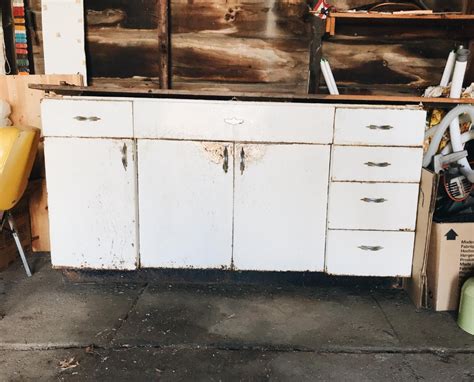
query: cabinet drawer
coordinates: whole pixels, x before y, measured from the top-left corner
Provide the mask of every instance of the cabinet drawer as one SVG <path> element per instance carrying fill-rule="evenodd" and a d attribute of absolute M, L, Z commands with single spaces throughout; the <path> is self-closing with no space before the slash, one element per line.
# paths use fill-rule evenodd
<path fill-rule="evenodd" d="M 326 271 L 331 274 L 340 275 L 381 276 L 392 277 L 399 276 L 408 277 L 411 275 L 414 240 L 414 232 L 351 231 L 329 230 L 327 236 L 326 261 Z"/>
<path fill-rule="evenodd" d="M 336 110 L 334 144 L 341 144 L 372 145 L 391 146 L 422 146 L 424 137 L 426 112 L 421 110 L 393 109 L 339 108 Z"/>
<path fill-rule="evenodd" d="M 347 146 L 334 146 L 333 149 L 331 180 L 336 181 L 399 182 L 419 182 L 421 174 L 423 150 L 422 148 L 407 148 Z"/>
<path fill-rule="evenodd" d="M 117 137 L 132 138 L 133 134 L 132 101 L 126 101 L 81 100 L 56 99 L 44 99 L 42 102 L 42 118 L 43 132 L 45 136 L 70 137 Z"/>
<path fill-rule="evenodd" d="M 333 182 L 330 186 L 329 208 L 328 215 L 328 228 L 333 229 L 361 229 L 414 231 L 415 227 L 419 184 L 371 183 L 345 183 Z"/>
<path fill-rule="evenodd" d="M 262 142 L 315 143 L 326 144 L 332 142 L 334 108 L 328 106 L 266 102 L 207 101 L 199 100 L 136 100 L 134 104 L 134 125 L 136 137 L 141 138 L 151 138 L 226 141 Z"/>

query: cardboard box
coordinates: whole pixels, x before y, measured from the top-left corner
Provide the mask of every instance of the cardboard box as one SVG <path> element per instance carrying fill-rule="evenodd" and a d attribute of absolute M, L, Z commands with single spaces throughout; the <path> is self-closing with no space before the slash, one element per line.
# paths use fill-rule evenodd
<path fill-rule="evenodd" d="M 467 278 L 474 275 L 474 223 L 433 223 L 427 267 L 428 295 L 428 306 L 437 311 L 456 310 L 458 307 L 460 295 L 459 294 L 461 288 Z"/>
<path fill-rule="evenodd" d="M 412 277 L 404 280 L 403 284 L 404 288 L 417 308 L 428 307 L 427 267 L 433 216 L 435 207 L 438 181 L 438 176 L 430 171 L 423 169 L 421 177 L 416 226 L 415 235 L 414 252 L 412 270 Z"/>
<path fill-rule="evenodd" d="M 432 223 L 439 180 L 438 176 L 430 171 L 423 169 L 420 186 L 412 273 L 412 277 L 404 280 L 404 287 L 417 308 L 432 308 L 437 311 L 456 310 L 458 306 L 460 288 L 465 279 L 474 273 L 474 223 Z"/>

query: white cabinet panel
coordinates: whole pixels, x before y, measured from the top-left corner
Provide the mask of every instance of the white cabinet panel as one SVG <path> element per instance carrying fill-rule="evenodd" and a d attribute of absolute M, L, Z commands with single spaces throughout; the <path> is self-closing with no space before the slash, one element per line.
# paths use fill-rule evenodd
<path fill-rule="evenodd" d="M 317 105 L 282 103 L 188 100 L 176 100 L 163 99 L 159 100 L 134 100 L 134 121 L 135 133 L 138 138 L 152 138 L 225 141 L 311 143 L 319 143 L 326 144 L 332 142 L 334 115 L 334 107 L 322 105 Z"/>
<path fill-rule="evenodd" d="M 135 269 L 137 264 L 137 231 L 135 144 L 130 140 L 116 140 L 69 138 L 47 138 L 45 144 L 45 153 L 51 238 L 51 252 L 53 266 L 60 267 L 106 269 Z"/>
<path fill-rule="evenodd" d="M 265 142 L 288 143 L 311 143 L 328 144 L 332 142 L 333 135 L 334 113 L 334 107 L 323 105 L 307 104 L 248 102 L 237 103 L 235 114 L 237 121 L 242 121 L 242 124 L 236 124 L 234 128 L 234 140 L 244 142 Z"/>
<path fill-rule="evenodd" d="M 235 268 L 243 270 L 322 271 L 324 266 L 324 258 L 328 179 L 330 151 L 329 146 L 305 145 L 236 145 L 234 227 L 234 250 L 233 257 Z"/>
<path fill-rule="evenodd" d="M 140 261 L 142 267 L 165 267 L 178 268 L 182 267 L 211 268 L 230 267 L 232 252 L 233 161 L 233 144 L 182 141 L 138 140 L 138 155 L 140 231 Z"/>
<path fill-rule="evenodd" d="M 332 181 L 350 181 L 381 182 L 408 182 L 417 183 L 420 181 L 422 162 L 423 148 L 385 147 L 340 146 L 334 146 L 333 150 L 331 172 L 331 177 Z"/>
<path fill-rule="evenodd" d="M 215 101 L 158 99 L 160 100 L 134 100 L 134 127 L 136 138 L 155 138 L 224 141 L 229 141 L 233 140 L 233 132 L 234 124 L 231 123 L 235 117 L 235 103 L 231 101 Z"/>
<path fill-rule="evenodd" d="M 371 183 L 343 183 L 333 182 L 330 187 L 328 222 L 328 228 L 333 229 L 401 230 L 414 231 L 415 227 L 419 184 Z"/>
<path fill-rule="evenodd" d="M 84 9 L 83 0 L 41 0 L 42 35 L 44 55 L 45 74 L 82 74 L 85 81 L 87 74 L 85 48 L 84 23 Z"/>
<path fill-rule="evenodd" d="M 329 230 L 327 238 L 326 271 L 331 274 L 340 275 L 383 276 L 399 276 L 408 277 L 411 275 L 414 239 L 414 232 L 408 232 L 356 231 L 345 231 Z"/>
<path fill-rule="evenodd" d="M 133 138 L 133 124 L 132 101 L 90 100 L 60 99 L 43 99 L 41 108 L 42 112 L 43 134 L 47 136 L 76 137 L 101 137 Z"/>
<path fill-rule="evenodd" d="M 395 109 L 383 108 L 378 109 L 360 108 L 337 108 L 336 111 L 334 137 L 334 144 L 370 145 L 393 146 L 422 146 L 424 138 L 426 112 L 422 110 Z"/>

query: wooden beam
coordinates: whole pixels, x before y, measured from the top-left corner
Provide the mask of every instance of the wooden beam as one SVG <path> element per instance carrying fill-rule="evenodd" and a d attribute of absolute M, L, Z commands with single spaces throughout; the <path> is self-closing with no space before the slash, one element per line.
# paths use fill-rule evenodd
<path fill-rule="evenodd" d="M 76 96 L 99 96 L 103 95 L 133 97 L 176 98 L 211 99 L 221 99 L 260 100 L 294 102 L 311 102 L 309 103 L 326 102 L 334 103 L 343 102 L 359 102 L 379 104 L 430 104 L 437 105 L 474 104 L 474 99 L 470 98 L 450 99 L 452 98 L 428 98 L 416 96 L 361 95 L 336 95 L 314 94 L 288 93 L 281 94 L 275 93 L 212 91 L 167 90 L 159 89 L 127 88 L 118 88 L 91 86 L 87 87 L 81 86 L 71 86 L 31 84 L 29 88 L 58 94 Z"/>
<path fill-rule="evenodd" d="M 311 23 L 311 27 L 312 39 L 310 45 L 309 77 L 308 82 L 308 94 L 314 94 L 318 93 L 319 84 L 320 78 L 320 62 L 322 55 L 322 38 L 324 34 L 324 30 L 325 22 L 318 17 L 312 17 Z"/>
<path fill-rule="evenodd" d="M 157 5 L 158 37 L 160 53 L 158 60 L 159 60 L 159 73 L 160 89 L 171 89 L 171 83 L 170 47 L 169 10 L 169 0 L 157 0 Z"/>
<path fill-rule="evenodd" d="M 410 20 L 414 21 L 421 20 L 433 20 L 435 21 L 444 20 L 470 21 L 474 20 L 474 15 L 469 15 L 458 13 L 444 13 L 418 14 L 389 13 L 383 13 L 375 12 L 371 13 L 367 12 L 336 12 L 330 14 L 329 18 L 350 19 L 369 19 L 380 20 L 384 19 L 387 20 L 391 19 L 398 20 Z"/>

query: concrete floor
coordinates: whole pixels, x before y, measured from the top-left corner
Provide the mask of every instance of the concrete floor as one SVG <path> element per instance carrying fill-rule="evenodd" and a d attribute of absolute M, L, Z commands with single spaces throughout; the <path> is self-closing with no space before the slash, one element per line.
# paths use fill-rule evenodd
<path fill-rule="evenodd" d="M 177 381 L 242 381 L 264 380 L 289 381 L 474 381 L 474 337 L 459 330 L 452 314 L 416 310 L 404 292 L 363 286 L 273 287 L 233 285 L 164 285 L 148 283 L 93 284 L 64 282 L 61 272 L 51 270 L 47 257 L 35 257 L 35 276 L 28 280 L 18 263 L 0 275 L 0 381 Z"/>

